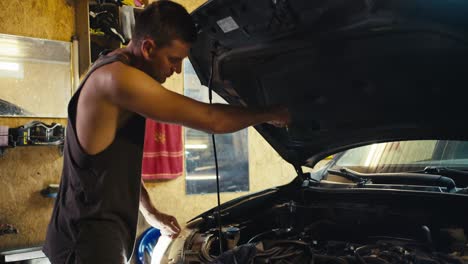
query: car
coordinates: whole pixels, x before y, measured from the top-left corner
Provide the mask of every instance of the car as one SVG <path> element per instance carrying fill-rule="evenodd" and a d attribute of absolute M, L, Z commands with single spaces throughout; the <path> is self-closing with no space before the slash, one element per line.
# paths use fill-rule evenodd
<path fill-rule="evenodd" d="M 28 115 L 32 115 L 32 113 L 14 104 L 4 100 L 0 99 L 0 115 L 7 116 L 11 116 Z"/>
<path fill-rule="evenodd" d="M 290 183 L 237 198 L 194 217 L 178 237 L 163 249 L 160 263 L 467 263 L 468 199 L 468 124 L 465 120 L 468 77 L 468 1 L 412 0 L 255 0 L 211 0 L 191 13 L 198 28 L 198 40 L 192 47 L 189 58 L 202 84 L 207 85 L 230 104 L 250 107 L 287 106 L 292 116 L 291 124 L 284 128 L 263 124 L 254 127 L 281 156 L 295 168 L 297 176 Z M 333 159 L 320 168 L 315 164 L 331 155 Z"/>

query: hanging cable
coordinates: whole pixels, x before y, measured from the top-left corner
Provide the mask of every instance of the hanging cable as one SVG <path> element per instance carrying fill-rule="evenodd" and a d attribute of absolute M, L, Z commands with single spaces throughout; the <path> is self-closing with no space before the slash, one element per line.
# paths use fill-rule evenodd
<path fill-rule="evenodd" d="M 219 175 L 219 171 L 217 154 L 215 136 L 216 135 L 212 134 L 213 150 L 214 154 L 215 166 L 216 176 L 217 198 L 217 206 L 216 213 L 218 225 L 219 237 L 219 245 L 220 255 L 223 251 L 222 240 L 222 233 L 221 212 L 220 191 Z M 209 94 L 209 103 L 212 104 L 212 87 L 213 73 L 215 57 L 215 53 L 213 50 L 212 52 L 211 67 L 210 71 L 210 75 L 208 84 Z"/>

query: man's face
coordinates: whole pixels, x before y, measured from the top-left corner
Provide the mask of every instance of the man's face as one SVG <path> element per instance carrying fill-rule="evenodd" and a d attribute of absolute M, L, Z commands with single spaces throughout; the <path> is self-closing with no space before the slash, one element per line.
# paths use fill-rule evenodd
<path fill-rule="evenodd" d="M 149 57 L 148 64 L 147 73 L 160 83 L 164 83 L 168 77 L 169 77 L 175 72 L 179 74 L 181 72 L 182 62 L 183 59 L 189 55 L 190 44 L 184 42 L 179 40 L 173 40 L 170 44 L 162 47 L 157 47 L 149 53 Z"/>

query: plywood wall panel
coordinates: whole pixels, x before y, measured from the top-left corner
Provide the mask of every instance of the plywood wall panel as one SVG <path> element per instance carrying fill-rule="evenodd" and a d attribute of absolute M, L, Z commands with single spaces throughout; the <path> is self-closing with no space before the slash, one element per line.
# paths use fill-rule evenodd
<path fill-rule="evenodd" d="M 58 183 L 62 168 L 63 159 L 59 154 L 57 147 L 19 147 L 13 149 L 9 149 L 4 156 L 0 157 L 0 223 L 10 223 L 17 227 L 20 233 L 16 235 L 5 235 L 0 238 L 0 251 L 5 249 L 40 245 L 43 241 L 53 205 L 53 200 L 41 197 L 39 191 L 51 183 Z M 74 33 L 74 8 L 66 4 L 66 0 L 0 0 L 0 33 L 34 37 L 39 38 L 65 41 L 69 41 Z M 17 127 L 33 120 L 38 120 L 48 123 L 55 122 L 65 124 L 65 119 L 6 118 L 0 118 L 0 125 L 5 125 L 11 127 Z"/>
<path fill-rule="evenodd" d="M 55 40 L 70 41 L 74 31 L 74 16 L 73 7 L 66 4 L 66 0 L 2 0 L 0 3 L 0 33 L 27 36 Z"/>
<path fill-rule="evenodd" d="M 46 230 L 53 204 L 53 199 L 49 198 L 45 198 L 40 195 L 40 190 L 47 187 L 50 183 L 58 183 L 63 159 L 59 156 L 58 147 L 23 147 L 9 150 L 8 150 L 4 157 L 0 158 L 0 185 L 4 186 L 3 190 L 0 194 L 0 206 L 2 213 L 0 217 L 0 222 L 13 224 L 19 230 L 19 234 L 2 236 L 0 240 L 0 249 L 9 248 L 24 247 L 41 244 L 44 239 Z"/>

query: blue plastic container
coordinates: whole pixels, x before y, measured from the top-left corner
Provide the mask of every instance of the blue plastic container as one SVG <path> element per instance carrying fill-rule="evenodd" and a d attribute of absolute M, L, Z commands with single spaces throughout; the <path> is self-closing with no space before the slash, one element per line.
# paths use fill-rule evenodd
<path fill-rule="evenodd" d="M 159 229 L 153 228 L 155 227 L 150 227 L 141 234 L 138 240 L 137 245 L 137 261 L 136 259 L 137 264 L 150 264 L 145 262 L 145 253 L 146 253 L 150 256 L 151 256 L 154 248 L 161 234 Z"/>

